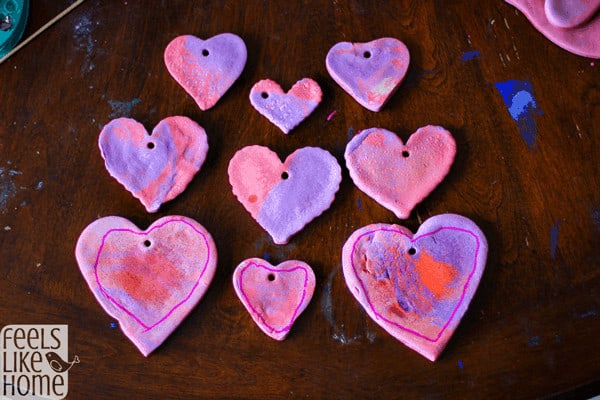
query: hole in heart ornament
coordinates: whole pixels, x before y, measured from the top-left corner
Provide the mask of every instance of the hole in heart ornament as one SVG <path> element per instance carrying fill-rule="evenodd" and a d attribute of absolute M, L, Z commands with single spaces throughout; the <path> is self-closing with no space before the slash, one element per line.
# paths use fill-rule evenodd
<path fill-rule="evenodd" d="M 343 247 L 342 258 L 344 278 L 350 291 L 371 318 L 392 336 L 430 360 L 435 361 L 444 349 L 466 311 L 476 291 L 485 267 L 488 247 L 485 236 L 474 222 L 462 216 L 453 214 L 443 214 L 427 219 L 414 234 L 404 226 L 385 224 L 374 224 L 363 227 L 352 233 Z"/>
<path fill-rule="evenodd" d="M 155 222 L 145 231 L 139 229 L 132 223 L 123 217 L 112 216 L 99 219 L 87 226 L 81 234 L 76 245 L 75 254 L 81 272 L 96 299 L 107 313 L 119 321 L 119 325 L 125 334 L 136 346 L 145 357 L 162 343 L 186 317 L 201 299 L 211 283 L 217 264 L 217 253 L 214 241 L 204 227 L 192 219 L 180 216 L 163 217 Z"/>

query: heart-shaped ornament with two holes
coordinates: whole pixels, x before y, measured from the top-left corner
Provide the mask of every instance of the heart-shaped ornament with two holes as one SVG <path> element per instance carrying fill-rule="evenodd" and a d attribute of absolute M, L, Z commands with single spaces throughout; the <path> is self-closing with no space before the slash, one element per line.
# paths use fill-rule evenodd
<path fill-rule="evenodd" d="M 233 274 L 233 283 L 236 294 L 255 322 L 264 333 L 276 340 L 284 340 L 298 317 L 309 304 L 315 290 L 315 276 L 310 266 L 302 261 L 294 260 L 289 260 L 274 266 L 261 258 L 252 258 L 244 261 L 238 265 Z"/>
<path fill-rule="evenodd" d="M 82 274 L 96 299 L 107 313 L 118 320 L 122 330 L 145 357 L 162 343 L 186 317 L 201 299 L 211 283 L 217 264 L 217 253 L 214 241 L 208 231 L 200 224 L 192 219 L 180 216 L 164 217 L 156 221 L 145 231 L 138 229 L 133 223 L 121 217 L 112 216 L 98 219 L 86 227 L 79 237 L 75 251 L 76 258 Z"/>
<path fill-rule="evenodd" d="M 240 149 L 231 159 L 228 168 L 229 180 L 234 194 L 251 215 L 271 236 L 276 244 L 286 244 L 291 236 L 299 231 L 307 224 L 330 207 L 341 182 L 341 168 L 335 158 L 326 150 L 315 147 L 307 147 L 296 150 L 282 163 L 276 153 L 263 146 L 254 145 Z"/>
<path fill-rule="evenodd" d="M 156 212 L 162 203 L 171 200 L 183 192 L 189 183 L 204 163 L 208 149 L 207 135 L 204 129 L 191 119 L 181 116 L 173 116 L 162 120 L 149 135 L 142 124 L 130 118 L 120 118 L 110 121 L 102 130 L 99 136 L 99 146 L 108 172 L 131 193 L 142 202 L 148 212 Z"/>
<path fill-rule="evenodd" d="M 392 132 L 379 128 L 366 129 L 352 139 L 347 145 L 345 152 L 345 160 L 352 179 L 356 186 L 383 206 L 392 211 L 399 218 L 404 219 L 408 218 L 413 208 L 435 189 L 448 173 L 456 155 L 456 145 L 451 133 L 439 126 L 426 126 L 418 129 L 404 145 L 399 137 Z"/>
<path fill-rule="evenodd" d="M 359 229 L 350 236 L 343 248 L 342 261 L 345 280 L 350 291 L 373 320 L 394 337 L 431 361 L 435 361 L 444 349 L 466 311 L 476 291 L 485 267 L 488 247 L 485 236 L 472 220 L 453 214 L 442 214 L 426 220 L 414 235 L 406 227 L 386 224 L 372 224 Z"/>
<path fill-rule="evenodd" d="M 178 36 L 168 44 L 164 52 L 164 62 L 169 72 L 173 77 L 195 101 L 201 110 L 205 111 L 213 107 L 238 78 L 241 74 L 245 66 L 247 57 L 247 51 L 244 41 L 237 35 L 230 33 L 224 33 L 205 40 L 189 35 Z"/>
<path fill-rule="evenodd" d="M 362 106 L 372 111 L 378 112 L 395 92 L 404 79 L 406 75 L 410 61 L 410 54 L 405 44 L 396 38 L 381 38 L 365 43 L 340 42 L 334 45 L 329 51 L 326 57 L 326 67 L 331 77 Z"/>
<path fill-rule="evenodd" d="M 286 134 L 288 133 L 310 115 L 322 100 L 322 92 L 320 87 L 317 82 L 309 78 L 304 78 L 294 84 L 286 94 L 279 84 L 269 79 L 262 80 L 256 83 L 252 88 L 250 94 L 250 101 L 253 107 L 262 115 L 279 128 Z"/>

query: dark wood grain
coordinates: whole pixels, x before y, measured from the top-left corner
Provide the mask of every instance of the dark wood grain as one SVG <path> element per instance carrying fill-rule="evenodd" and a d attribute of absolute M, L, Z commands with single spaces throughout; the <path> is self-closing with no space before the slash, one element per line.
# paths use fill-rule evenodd
<path fill-rule="evenodd" d="M 396 398 L 586 398 L 600 392 L 600 63 L 568 53 L 549 42 L 516 10 L 503 2 L 391 1 L 112 1 L 88 0 L 0 67 L 0 327 L 9 324 L 69 324 L 69 353 L 82 359 L 69 373 L 69 399 L 159 398 L 272 399 L 278 398 L 373 399 Z M 394 215 L 354 187 L 344 166 L 343 181 L 332 207 L 282 246 L 276 245 L 235 199 L 228 182 L 227 164 L 237 150 L 252 143 L 269 146 L 283 158 L 301 146 L 318 146 L 329 150 L 343 166 L 344 147 L 355 131 L 376 126 L 394 131 L 405 141 L 420 125 L 441 124 L 454 134 L 459 152 L 448 178 L 401 223 L 414 231 L 426 218 L 451 211 L 471 218 L 484 230 L 489 242 L 488 265 L 471 306 L 440 359 L 433 364 L 401 344 L 371 321 L 346 288 L 341 270 L 341 249 L 348 236 L 359 227 L 375 222 L 398 223 Z M 80 231 L 100 216 L 120 215 L 145 228 L 161 216 L 174 214 L 195 218 L 211 232 L 220 254 L 216 276 L 203 301 L 152 356 L 145 359 L 104 313 L 84 283 L 73 254 Z M 149 129 L 171 114 L 190 116 L 207 130 L 210 146 L 207 162 L 185 192 L 152 216 L 108 174 L 96 144 L 102 126 L 118 116 L 134 117 Z M 312 266 L 318 279 L 314 298 L 284 343 L 273 341 L 260 332 L 236 297 L 231 282 L 232 270 L 247 257 L 269 257 L 272 263 L 301 258 Z M 189 33 L 205 39 L 221 32 L 235 32 L 247 42 L 248 62 L 240 78 L 213 109 L 203 113 L 166 71 L 162 51 L 173 37 Z M 407 80 L 379 114 L 363 109 L 334 83 L 325 69 L 325 54 L 339 41 L 368 41 L 386 35 L 405 41 L 412 57 Z M 260 79 L 272 78 L 286 89 L 302 77 L 313 77 L 323 88 L 323 101 L 310 118 L 287 136 L 258 114 L 247 99 L 251 86 Z M 541 113 L 535 116 L 538 144 L 530 150 L 493 84 L 511 79 L 530 81 Z M 28 34 L 68 5 L 68 1 L 32 0 Z M 466 51 L 479 51 L 479 59 L 460 61 Z"/>

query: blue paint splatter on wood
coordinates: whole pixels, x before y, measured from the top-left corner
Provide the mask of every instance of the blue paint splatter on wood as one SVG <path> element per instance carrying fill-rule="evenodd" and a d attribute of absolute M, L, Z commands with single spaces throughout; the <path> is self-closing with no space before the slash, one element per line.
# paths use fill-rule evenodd
<path fill-rule="evenodd" d="M 559 226 L 560 222 L 556 222 L 556 224 L 551 227 L 550 232 L 550 255 L 552 260 L 556 260 L 556 253 L 558 244 L 559 232 Z"/>
<path fill-rule="evenodd" d="M 270 263 L 271 257 L 271 256 L 269 252 L 265 251 L 263 254 L 263 257 L 262 257 L 265 261 L 269 261 Z"/>
<path fill-rule="evenodd" d="M 460 369 L 463 370 L 464 370 L 464 365 L 462 360 L 458 360 L 457 364 Z"/>
<path fill-rule="evenodd" d="M 576 315 L 576 318 L 579 319 L 583 319 L 595 316 L 599 315 L 598 314 L 596 309 L 592 309 L 584 313 Z"/>
<path fill-rule="evenodd" d="M 111 329 L 115 329 L 117 327 L 117 323 L 115 322 L 110 322 L 109 326 Z"/>
<path fill-rule="evenodd" d="M 353 138 L 354 134 L 354 130 L 352 126 L 350 126 L 348 130 L 347 136 L 348 140 L 351 140 Z"/>
<path fill-rule="evenodd" d="M 540 336 L 535 336 L 530 338 L 528 343 L 530 347 L 534 347 L 539 345 L 540 343 Z"/>
<path fill-rule="evenodd" d="M 362 211 L 363 210 L 361 198 L 359 197 L 357 197 L 357 207 L 359 211 Z"/>
<path fill-rule="evenodd" d="M 461 57 L 461 61 L 464 62 L 473 60 L 477 59 L 481 59 L 481 55 L 479 51 L 475 50 L 471 51 L 468 51 L 463 53 Z"/>
<path fill-rule="evenodd" d="M 526 143 L 531 152 L 537 147 L 537 130 L 533 115 L 539 115 L 543 113 L 539 107 L 535 98 L 532 85 L 529 81 L 512 80 L 493 83 L 500 94 L 510 115 L 517 124 L 521 136 Z"/>
<path fill-rule="evenodd" d="M 124 101 L 108 100 L 108 102 L 111 107 L 112 111 L 108 118 L 129 117 L 134 106 L 142 101 L 138 98 L 135 98 L 130 101 Z"/>
<path fill-rule="evenodd" d="M 12 169 L 7 170 L 7 169 L 0 167 L 0 209 L 5 211 L 8 205 L 9 199 L 17 194 L 17 187 L 12 178 L 17 175 L 23 174 L 19 171 Z M 6 164 L 11 165 L 10 160 Z"/>
<path fill-rule="evenodd" d="M 600 205 L 594 207 L 591 212 L 591 216 L 597 228 L 600 230 Z"/>

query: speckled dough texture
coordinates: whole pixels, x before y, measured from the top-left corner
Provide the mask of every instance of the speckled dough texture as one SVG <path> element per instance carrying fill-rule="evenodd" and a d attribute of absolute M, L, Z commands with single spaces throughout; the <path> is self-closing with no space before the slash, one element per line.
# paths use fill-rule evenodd
<path fill-rule="evenodd" d="M 111 216 L 99 219 L 87 226 L 81 234 L 76 244 L 75 255 L 82 274 L 96 299 L 107 313 L 118 320 L 122 330 L 145 357 L 159 346 L 170 335 L 201 299 L 211 283 L 217 264 L 217 253 L 214 241 L 204 227 L 192 219 L 180 216 L 168 216 L 155 221 L 145 232 L 123 217 Z"/>
<path fill-rule="evenodd" d="M 281 263 L 275 267 L 261 258 L 252 258 L 244 261 L 238 265 L 233 274 L 233 285 L 236 293 L 242 303 L 260 329 L 267 335 L 276 340 L 284 340 L 298 317 L 309 304 L 315 290 L 315 276 L 310 266 L 302 261 L 290 260 Z"/>
<path fill-rule="evenodd" d="M 305 147 L 295 151 L 282 163 L 277 154 L 266 147 L 255 145 L 243 148 L 237 152 L 230 161 L 228 169 L 229 180 L 234 194 L 252 216 L 271 236 L 275 244 L 286 244 L 291 236 L 299 231 L 307 224 L 330 207 L 341 182 L 341 168 L 335 158 L 328 151 L 315 147 Z"/>
<path fill-rule="evenodd" d="M 596 0 L 506 0 L 506 2 L 514 6 L 523 13 L 537 30 L 558 46 L 574 54 L 592 58 L 600 58 L 600 1 Z"/>
<path fill-rule="evenodd" d="M 378 112 L 396 91 L 406 75 L 410 61 L 409 51 L 403 42 L 394 38 L 381 38 L 365 43 L 359 43 L 341 42 L 334 45 L 329 51 L 326 57 L 326 67 L 331 77 L 362 106 L 372 111 Z"/>
<path fill-rule="evenodd" d="M 279 128 L 286 134 L 288 133 L 313 112 L 321 101 L 322 97 L 322 92 L 320 87 L 317 82 L 309 78 L 303 78 L 294 84 L 286 94 L 279 84 L 269 79 L 262 80 L 258 82 L 252 87 L 249 98 L 252 105 L 258 112 Z"/>
<path fill-rule="evenodd" d="M 448 173 L 456 155 L 456 145 L 451 133 L 441 127 L 429 125 L 418 129 L 404 144 L 395 133 L 381 128 L 370 128 L 359 133 L 348 143 L 345 152 L 345 161 L 351 177 L 356 186 L 383 206 L 392 211 L 398 218 L 405 219 L 409 217 L 413 208 L 435 189 Z"/>
<path fill-rule="evenodd" d="M 208 149 L 207 135 L 204 129 L 189 118 L 181 116 L 174 116 L 162 120 L 149 135 L 142 124 L 130 118 L 120 118 L 110 121 L 102 130 L 99 136 L 99 146 L 107 171 L 143 204 L 148 212 L 156 212 L 163 203 L 173 199 L 185 190 L 189 183 L 204 163 Z"/>
<path fill-rule="evenodd" d="M 204 111 L 213 107 L 238 78 L 244 69 L 247 57 L 247 51 L 244 41 L 237 35 L 230 33 L 223 33 L 208 39 L 203 40 L 191 35 L 185 35 L 177 37 L 168 44 L 164 53 L 164 62 L 169 72 L 173 77 L 196 102 L 200 109 Z"/>
<path fill-rule="evenodd" d="M 426 220 L 414 235 L 404 226 L 385 224 L 374 224 L 363 227 L 352 233 L 343 247 L 342 260 L 344 277 L 349 290 L 371 318 L 392 336 L 430 360 L 435 361 L 442 352 L 465 313 L 476 291 L 485 267 L 488 247 L 485 236 L 472 220 L 453 214 L 442 214 Z"/>

